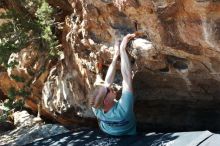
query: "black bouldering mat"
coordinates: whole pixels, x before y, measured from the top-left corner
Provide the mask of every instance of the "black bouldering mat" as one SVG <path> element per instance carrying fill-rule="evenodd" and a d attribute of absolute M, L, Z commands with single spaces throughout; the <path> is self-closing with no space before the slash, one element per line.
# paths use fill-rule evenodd
<path fill-rule="evenodd" d="M 165 133 L 142 133 L 138 134 L 135 136 L 119 136 L 121 137 L 111 136 L 106 134 L 97 129 L 93 129 L 83 128 L 66 133 L 54 136 L 33 142 L 25 146 L 115 146 L 113 145 L 122 146 L 220 146 L 220 136 L 219 134 L 215 134 L 208 131 L 187 132 Z"/>

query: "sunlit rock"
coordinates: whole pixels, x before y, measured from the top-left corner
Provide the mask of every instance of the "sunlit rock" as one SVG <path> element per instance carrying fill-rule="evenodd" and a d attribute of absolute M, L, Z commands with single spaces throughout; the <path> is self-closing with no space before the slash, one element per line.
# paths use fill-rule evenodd
<path fill-rule="evenodd" d="M 114 52 L 113 46 L 116 39 L 121 39 L 125 34 L 136 32 L 139 36 L 130 42 L 128 46 L 128 51 L 132 66 L 133 76 L 133 86 L 136 99 L 135 108 L 138 123 L 144 128 L 161 129 L 200 129 L 204 128 L 209 129 L 220 129 L 218 116 L 219 118 L 220 88 L 220 45 L 219 36 L 220 4 L 218 1 L 188 0 L 102 0 L 90 0 L 86 1 L 80 0 L 64 0 L 60 1 L 49 1 L 53 7 L 61 6 L 59 8 L 63 10 L 62 14 L 57 15 L 62 22 L 62 27 L 58 37 L 62 46 L 63 56 L 56 62 L 50 62 L 46 64 L 46 70 L 40 74 L 35 74 L 41 67 L 44 57 L 38 57 L 44 55 L 25 49 L 11 56 L 10 60 L 16 60 L 19 64 L 13 69 L 8 70 L 9 76 L 14 75 L 19 75 L 26 79 L 30 79 L 32 91 L 27 104 L 31 109 L 37 111 L 37 104 L 43 104 L 42 114 L 54 119 L 64 124 L 80 123 L 86 123 L 83 119 L 90 117 L 94 117 L 88 104 L 88 99 L 94 83 L 96 75 L 95 67 L 97 62 L 101 62 L 102 66 L 101 76 L 104 78 Z M 12 84 L 20 89 L 24 84 L 11 81 L 4 72 L 0 76 L 0 87 L 5 94 Z M 116 81 L 116 85 L 120 86 L 122 79 L 120 72 L 120 66 L 117 66 Z M 37 63 L 33 60 L 38 55 Z"/>

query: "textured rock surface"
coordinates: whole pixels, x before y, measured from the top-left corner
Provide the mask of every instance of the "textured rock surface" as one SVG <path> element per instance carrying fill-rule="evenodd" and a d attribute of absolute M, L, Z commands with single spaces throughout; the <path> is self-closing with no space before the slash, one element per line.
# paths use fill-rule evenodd
<path fill-rule="evenodd" d="M 95 79 L 95 63 L 100 60 L 104 63 L 103 77 L 110 62 L 115 38 L 120 38 L 125 34 L 138 31 L 141 35 L 133 41 L 128 49 L 132 62 L 132 66 L 134 78 L 134 86 L 136 97 L 136 103 L 135 108 L 137 119 L 142 127 L 156 129 L 220 129 L 219 122 L 220 84 L 219 68 L 220 58 L 219 26 L 220 18 L 220 2 L 216 1 L 196 0 L 104 0 L 67 0 L 61 1 L 50 1 L 50 4 L 55 7 L 59 6 L 62 11 L 57 15 L 58 21 L 63 21 L 62 29 L 59 37 L 63 47 L 63 54 L 57 64 L 48 65 L 48 70 L 39 77 L 34 80 L 32 95 L 27 103 L 34 110 L 36 110 L 36 103 L 43 102 L 43 115 L 47 115 L 54 116 L 50 113 L 56 113 L 55 119 L 62 123 L 69 124 L 78 121 L 85 123 L 80 117 L 93 117 L 93 116 L 87 104 L 89 92 Z M 5 73 L 0 73 L 1 80 L 0 85 L 5 94 L 11 84 L 18 86 L 23 86 L 14 82 L 8 78 Z M 25 78 L 31 78 L 25 70 L 31 66 L 29 65 L 25 66 L 25 58 L 13 73 L 18 74 L 22 73 Z M 120 72 L 117 73 L 118 84 L 121 82 Z M 25 53 L 21 53 L 19 57 L 25 56 Z M 32 52 L 30 56 L 34 57 L 36 55 Z"/>
<path fill-rule="evenodd" d="M 52 136 L 67 132 L 69 131 L 69 130 L 62 126 L 57 124 L 49 124 L 39 123 L 35 122 L 35 117 L 27 113 L 29 112 L 25 111 L 20 111 L 22 112 L 18 112 L 14 113 L 14 123 L 16 126 L 17 127 L 13 130 L 2 133 L 0 133 L 0 145 L 16 146 L 23 145 L 30 143 L 37 140 Z"/>

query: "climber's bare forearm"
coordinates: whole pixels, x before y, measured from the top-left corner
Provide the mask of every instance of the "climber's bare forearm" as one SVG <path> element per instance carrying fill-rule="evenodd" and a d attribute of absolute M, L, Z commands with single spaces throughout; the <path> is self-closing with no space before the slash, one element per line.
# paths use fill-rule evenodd
<path fill-rule="evenodd" d="M 135 36 L 131 34 L 130 34 L 124 37 L 120 46 L 121 63 L 121 71 L 123 79 L 123 90 L 127 90 L 132 92 L 132 81 L 131 68 L 130 61 L 127 54 L 126 49 L 127 44 L 129 40 L 133 37 Z"/>
<path fill-rule="evenodd" d="M 121 49 L 120 51 L 121 57 L 121 71 L 123 79 L 123 89 L 127 89 L 126 90 L 132 91 L 132 87 L 131 80 L 132 82 L 131 77 L 131 69 L 130 62 L 125 49 Z"/>
<path fill-rule="evenodd" d="M 107 72 L 105 79 L 105 83 L 108 87 L 109 86 L 113 83 L 116 71 L 117 58 L 119 57 L 114 57 L 111 64 L 110 65 Z"/>
<path fill-rule="evenodd" d="M 112 62 L 109 67 L 105 78 L 105 83 L 108 87 L 109 86 L 113 83 L 115 77 L 116 69 L 117 60 L 120 53 L 119 50 L 120 52 L 119 47 L 119 40 L 116 40 L 115 42 L 114 49 L 114 53 Z"/>

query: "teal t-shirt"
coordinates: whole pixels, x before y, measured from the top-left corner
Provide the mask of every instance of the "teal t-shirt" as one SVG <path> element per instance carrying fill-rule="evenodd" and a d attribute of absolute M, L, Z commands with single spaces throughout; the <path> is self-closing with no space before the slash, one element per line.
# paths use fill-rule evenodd
<path fill-rule="evenodd" d="M 106 133 L 113 135 L 119 136 L 120 135 L 132 135 L 136 134 L 136 124 L 135 117 L 133 109 L 134 99 L 133 93 L 126 91 L 124 91 L 119 101 L 115 103 L 115 104 L 108 112 L 104 113 L 103 109 L 99 109 L 93 108 L 92 109 L 99 122 L 100 129 Z"/>

